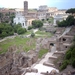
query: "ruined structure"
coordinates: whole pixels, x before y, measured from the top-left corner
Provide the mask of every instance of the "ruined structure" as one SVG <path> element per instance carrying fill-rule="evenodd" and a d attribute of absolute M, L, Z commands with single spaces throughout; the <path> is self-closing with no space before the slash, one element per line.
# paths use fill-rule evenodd
<path fill-rule="evenodd" d="M 34 63 L 37 61 L 38 57 L 37 53 L 36 52 L 32 50 L 27 53 L 22 51 L 18 53 L 18 50 L 22 48 L 17 48 L 16 46 L 12 46 L 12 48 L 11 46 L 6 54 L 4 54 L 0 55 L 0 75 L 21 75 L 22 71 L 20 70 L 23 68 L 29 67 Z"/>
<path fill-rule="evenodd" d="M 56 29 L 56 34 L 50 38 L 39 38 L 37 41 L 36 45 L 36 49 L 34 50 L 30 50 L 29 52 L 25 52 L 22 50 L 22 46 L 19 47 L 19 48 L 16 46 L 12 46 L 9 48 L 7 53 L 5 54 L 1 54 L 0 57 L 0 75 L 21 75 L 23 73 L 24 73 L 23 75 L 25 75 L 27 71 L 28 72 L 33 72 L 38 73 L 38 70 L 33 68 L 30 68 L 31 66 L 37 62 L 38 58 L 38 54 L 41 48 L 46 49 L 50 50 L 49 51 L 48 57 L 44 58 L 47 60 L 45 62 L 44 60 L 40 62 L 42 63 L 42 64 L 47 66 L 54 67 L 56 66 L 52 63 L 59 58 L 60 56 L 61 58 L 61 54 L 63 57 L 65 53 L 70 46 L 71 46 L 73 38 L 75 31 L 75 27 L 68 27 L 70 28 L 65 28 L 64 30 L 64 27 L 61 31 L 60 27 L 57 31 Z M 58 63 L 58 65 L 61 65 L 61 63 Z M 29 70 L 28 68 L 29 66 Z M 57 75 L 59 75 L 58 73 Z"/>

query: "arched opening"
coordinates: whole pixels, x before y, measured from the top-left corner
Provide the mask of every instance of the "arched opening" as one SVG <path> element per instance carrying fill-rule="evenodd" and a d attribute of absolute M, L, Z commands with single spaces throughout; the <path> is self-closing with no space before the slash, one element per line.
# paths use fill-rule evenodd
<path fill-rule="evenodd" d="M 63 41 L 66 41 L 65 37 L 64 39 L 63 37 Z"/>
<path fill-rule="evenodd" d="M 54 43 L 50 43 L 50 46 L 54 46 Z"/>

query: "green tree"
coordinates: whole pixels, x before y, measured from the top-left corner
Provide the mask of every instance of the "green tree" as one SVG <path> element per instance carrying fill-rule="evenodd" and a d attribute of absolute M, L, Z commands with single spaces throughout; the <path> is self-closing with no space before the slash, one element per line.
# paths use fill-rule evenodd
<path fill-rule="evenodd" d="M 64 20 L 58 23 L 58 27 L 66 27 L 67 26 L 67 22 Z"/>
<path fill-rule="evenodd" d="M 32 24 L 33 28 L 39 28 L 43 26 L 43 22 L 39 20 L 36 20 L 32 21 Z"/>
<path fill-rule="evenodd" d="M 64 20 L 58 23 L 58 27 L 65 27 L 74 25 L 75 19 L 73 18 L 75 17 L 70 15 L 65 19 L 67 20 Z"/>
<path fill-rule="evenodd" d="M 72 67 L 75 68 L 75 59 L 73 59 L 72 63 Z"/>
<path fill-rule="evenodd" d="M 68 58 L 68 61 L 71 57 L 71 53 L 70 49 L 68 52 L 67 51 L 65 56 L 67 60 Z"/>
<path fill-rule="evenodd" d="M 16 33 L 17 33 L 18 28 L 21 28 L 22 27 L 21 24 L 18 24 L 13 26 L 15 34 Z"/>
<path fill-rule="evenodd" d="M 0 26 L 0 37 L 4 37 L 9 36 L 14 34 L 14 30 L 12 26 L 8 24 L 4 23 L 1 23 Z"/>
<path fill-rule="evenodd" d="M 64 70 L 67 66 L 68 65 L 68 61 L 66 60 L 65 60 L 60 67 L 60 71 Z"/>
<path fill-rule="evenodd" d="M 75 22 L 74 16 L 69 15 L 66 19 L 67 25 L 69 26 L 74 25 L 74 20 Z"/>
<path fill-rule="evenodd" d="M 18 28 L 17 32 L 18 34 L 22 34 L 26 32 L 26 29 L 24 28 Z"/>
<path fill-rule="evenodd" d="M 75 8 L 70 8 L 72 9 L 69 9 L 65 12 L 67 13 L 71 13 L 73 15 L 75 12 Z"/>
<path fill-rule="evenodd" d="M 28 30 L 30 30 L 34 27 L 30 26 L 29 25 Z"/>
<path fill-rule="evenodd" d="M 7 34 L 4 30 L 2 33 L 2 37 L 6 37 L 7 35 Z"/>

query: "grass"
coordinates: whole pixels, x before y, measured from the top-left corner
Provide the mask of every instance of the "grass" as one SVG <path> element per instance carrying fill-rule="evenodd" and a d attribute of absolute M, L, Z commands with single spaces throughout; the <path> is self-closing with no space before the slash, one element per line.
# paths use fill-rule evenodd
<path fill-rule="evenodd" d="M 0 43 L 0 47 L 1 51 L 0 49 L 0 54 L 7 52 L 8 48 L 11 46 L 16 45 L 17 47 L 22 46 L 23 46 L 23 50 L 26 51 L 28 51 L 34 48 L 35 48 L 36 39 L 34 38 L 24 38 L 16 37 L 13 39 L 8 39 Z"/>
<path fill-rule="evenodd" d="M 34 30 L 29 30 L 24 34 L 28 35 L 32 33 L 33 31 Z"/>
<path fill-rule="evenodd" d="M 12 46 L 16 45 L 17 47 L 22 46 L 24 51 L 28 51 L 33 49 L 34 47 L 35 49 L 36 43 L 36 39 L 40 37 L 44 38 L 45 37 L 51 37 L 53 35 L 51 33 L 43 31 L 38 30 L 35 34 L 35 37 L 33 38 L 28 38 L 18 37 L 18 36 L 13 39 L 8 39 L 2 42 L 0 42 L 0 54 L 7 52 L 9 47 Z M 26 35 L 31 34 L 32 30 L 27 31 L 25 34 L 22 35 Z M 19 52 L 19 51 L 18 50 L 18 52 Z"/>
<path fill-rule="evenodd" d="M 39 52 L 39 58 L 40 58 L 49 51 L 46 49 L 41 49 Z"/>
<path fill-rule="evenodd" d="M 32 33 L 34 31 L 32 30 L 27 30 L 27 32 L 21 35 L 28 35 Z"/>
<path fill-rule="evenodd" d="M 38 30 L 35 34 L 37 34 L 37 36 L 39 36 L 48 37 L 46 36 L 50 37 L 53 35 L 49 32 L 42 31 Z"/>

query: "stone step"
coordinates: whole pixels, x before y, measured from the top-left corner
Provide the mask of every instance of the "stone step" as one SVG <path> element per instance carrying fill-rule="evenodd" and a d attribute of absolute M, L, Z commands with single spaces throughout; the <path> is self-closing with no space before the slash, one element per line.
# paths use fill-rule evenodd
<path fill-rule="evenodd" d="M 50 63 L 53 63 L 57 58 L 58 57 L 52 56 L 48 58 L 48 62 Z"/>
<path fill-rule="evenodd" d="M 57 51 L 59 52 L 54 52 L 53 56 L 58 57 L 59 57 L 65 54 L 65 52 L 63 51 Z"/>
<path fill-rule="evenodd" d="M 44 62 L 43 65 L 50 67 L 54 67 L 55 69 L 55 65 L 51 63 L 48 62 Z"/>

